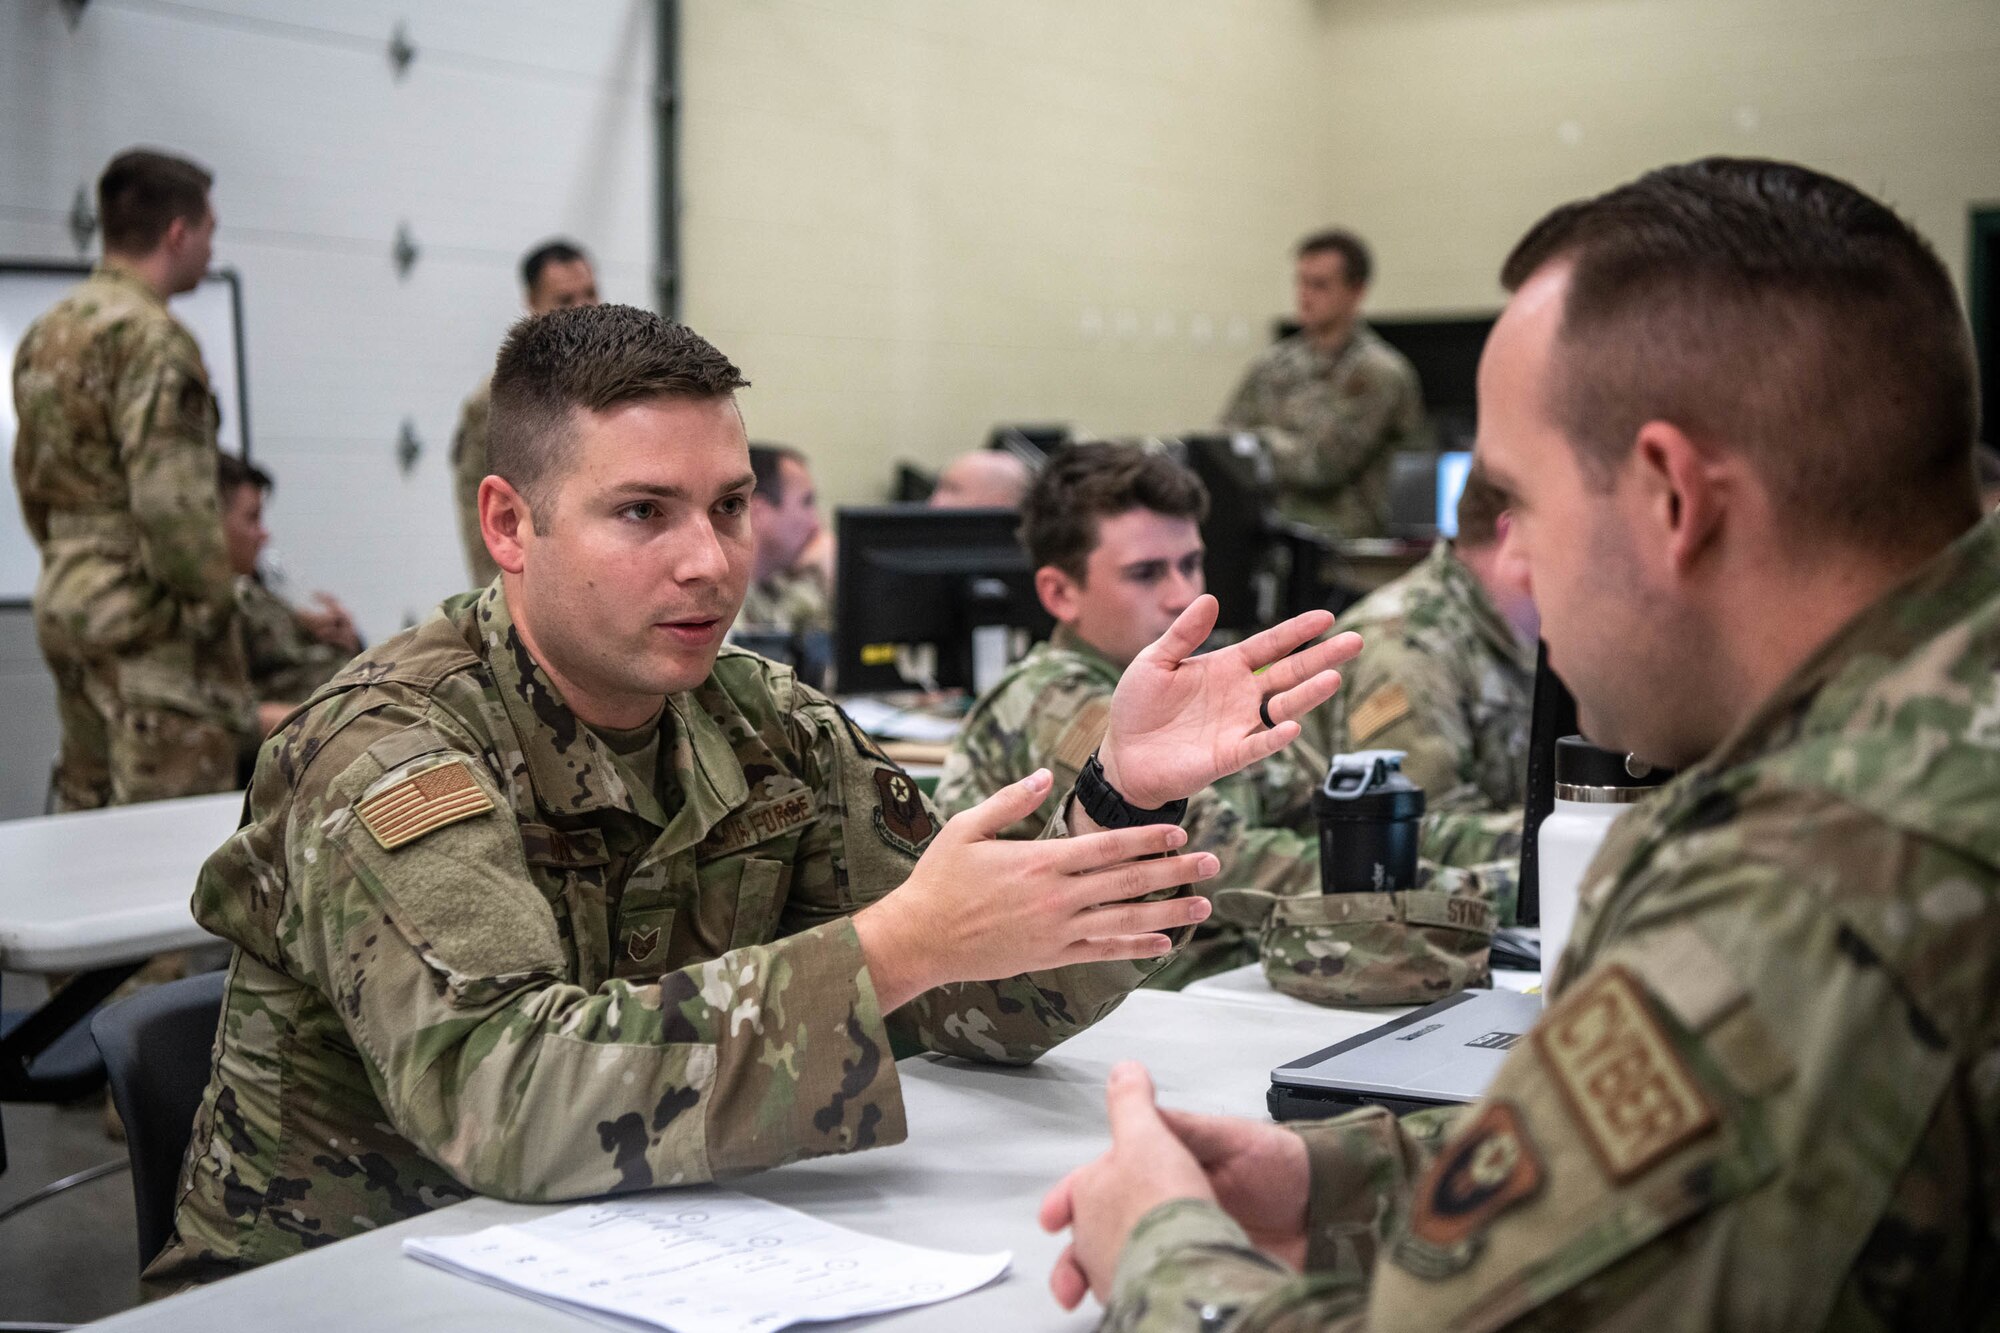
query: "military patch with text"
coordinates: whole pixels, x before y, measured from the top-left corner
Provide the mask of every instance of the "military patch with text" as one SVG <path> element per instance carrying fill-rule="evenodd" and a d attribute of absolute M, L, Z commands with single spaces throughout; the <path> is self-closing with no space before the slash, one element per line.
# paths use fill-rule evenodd
<path fill-rule="evenodd" d="M 716 856 L 732 854 L 746 847 L 769 840 L 805 827 L 815 820 L 814 796 L 809 788 L 801 787 L 775 800 L 733 812 L 715 826 L 703 840 L 697 854 L 703 861 Z"/>
<path fill-rule="evenodd" d="M 872 819 L 879 835 L 889 846 L 913 856 L 920 856 L 923 846 L 936 831 L 936 826 L 913 779 L 897 768 L 885 767 L 876 769 L 874 781 L 880 798 Z"/>
<path fill-rule="evenodd" d="M 1601 1168 L 1617 1185 L 1626 1183 L 1678 1149 L 1710 1132 L 1717 1125 L 1718 1112 L 1647 1002 L 1642 984 L 1626 969 L 1613 964 L 1590 975 L 1535 1027 L 1532 1038 Z"/>
<path fill-rule="evenodd" d="M 492 810 L 495 804 L 474 779 L 464 760 L 455 758 L 406 777 L 360 801 L 354 808 L 357 817 L 382 849 L 390 852 L 439 828 Z"/>
<path fill-rule="evenodd" d="M 1461 1271 L 1477 1257 L 1486 1228 L 1506 1210 L 1539 1194 L 1547 1177 L 1540 1155 L 1514 1105 L 1506 1100 L 1487 1103 L 1465 1130 L 1455 1137 L 1418 1184 L 1408 1230 L 1395 1247 L 1395 1262 L 1418 1277 L 1436 1279 Z"/>

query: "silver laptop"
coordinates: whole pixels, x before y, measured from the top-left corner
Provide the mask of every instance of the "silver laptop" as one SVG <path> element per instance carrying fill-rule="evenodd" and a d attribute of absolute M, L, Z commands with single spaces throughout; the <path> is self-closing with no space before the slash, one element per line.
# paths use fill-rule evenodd
<path fill-rule="evenodd" d="M 1322 1118 L 1364 1105 L 1381 1105 L 1400 1113 L 1425 1107 L 1473 1102 L 1482 1096 L 1512 1048 L 1522 1041 L 1543 1010 L 1542 996 L 1498 989 L 1463 991 L 1356 1036 L 1274 1069 L 1267 1101 L 1274 1120 Z"/>

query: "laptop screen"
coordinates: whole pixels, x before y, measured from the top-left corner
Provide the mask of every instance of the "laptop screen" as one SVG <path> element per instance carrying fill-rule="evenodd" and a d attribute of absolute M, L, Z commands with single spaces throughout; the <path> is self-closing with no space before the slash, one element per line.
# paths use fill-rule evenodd
<path fill-rule="evenodd" d="M 1438 456 L 1436 478 L 1436 524 L 1439 535 L 1449 538 L 1457 536 L 1457 506 L 1472 464 L 1473 456 L 1471 452 L 1445 452 Z"/>

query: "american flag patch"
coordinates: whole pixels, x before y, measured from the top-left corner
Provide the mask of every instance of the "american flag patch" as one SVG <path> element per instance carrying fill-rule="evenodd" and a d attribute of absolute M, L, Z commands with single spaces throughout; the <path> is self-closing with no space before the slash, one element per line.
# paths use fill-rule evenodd
<path fill-rule="evenodd" d="M 492 799 L 479 787 L 463 761 L 454 759 L 414 774 L 364 799 L 355 808 L 355 813 L 384 851 L 394 850 L 442 826 L 494 809 Z"/>

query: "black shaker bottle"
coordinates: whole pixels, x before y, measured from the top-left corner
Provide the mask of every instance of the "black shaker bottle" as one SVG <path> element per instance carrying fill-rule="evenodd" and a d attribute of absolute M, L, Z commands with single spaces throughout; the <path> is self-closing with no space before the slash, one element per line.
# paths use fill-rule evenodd
<path fill-rule="evenodd" d="M 1396 892 L 1416 887 L 1419 833 L 1425 806 L 1425 794 L 1400 771 L 1405 752 L 1397 750 L 1366 750 L 1336 756 L 1312 802 L 1320 833 L 1322 892 Z"/>

